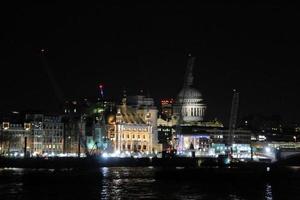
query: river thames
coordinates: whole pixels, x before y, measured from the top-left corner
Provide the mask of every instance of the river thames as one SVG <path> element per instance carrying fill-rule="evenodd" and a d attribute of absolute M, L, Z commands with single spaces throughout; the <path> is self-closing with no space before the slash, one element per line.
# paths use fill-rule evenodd
<path fill-rule="evenodd" d="M 27 169 L 9 168 L 4 168 L 0 169 L 0 200 L 13 199 L 29 199 L 66 200 L 83 199 L 81 200 L 96 199 L 175 199 L 232 199 L 236 200 L 249 199 L 253 199 L 257 200 L 262 199 L 268 200 L 277 199 L 299 199 L 300 195 L 300 181 L 287 180 L 271 182 L 257 180 L 250 182 L 242 179 L 237 181 L 223 180 L 213 179 L 215 180 L 203 180 L 195 179 L 179 180 L 174 177 L 167 179 L 161 179 L 157 178 L 156 173 L 161 168 L 143 167 L 113 167 L 105 168 L 84 171 L 72 170 Z"/>

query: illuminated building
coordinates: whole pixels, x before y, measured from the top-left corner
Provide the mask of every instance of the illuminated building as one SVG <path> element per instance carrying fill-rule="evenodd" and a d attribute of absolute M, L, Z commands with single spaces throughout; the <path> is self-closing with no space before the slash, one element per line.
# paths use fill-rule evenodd
<path fill-rule="evenodd" d="M 193 85 L 193 71 L 195 59 L 194 57 L 189 57 L 187 67 L 187 69 L 183 86 L 178 95 L 174 104 L 173 116 L 170 125 L 174 128 L 175 132 L 175 137 L 173 142 L 174 148 L 176 148 L 179 153 L 188 154 L 194 151 L 196 155 L 206 155 L 210 154 L 211 149 L 210 149 L 215 133 L 210 131 L 211 129 L 216 130 L 223 128 L 223 124 L 215 120 L 216 121 L 207 122 L 203 121 L 205 113 L 206 107 L 205 103 L 203 101 L 202 95 Z"/>
<path fill-rule="evenodd" d="M 176 99 L 176 101 L 174 105 L 174 113 L 180 121 L 179 123 L 197 123 L 201 121 L 203 121 L 204 113 L 205 115 L 206 106 L 203 102 L 202 95 L 196 88 L 192 87 L 193 83 L 193 70 L 195 57 L 189 57 L 186 75 L 183 87 L 179 93 Z"/>
<path fill-rule="evenodd" d="M 80 145 L 80 149 L 78 145 L 79 143 L 79 138 L 84 139 L 85 139 L 86 133 L 85 131 L 86 123 L 84 119 L 85 117 L 85 113 L 90 104 L 87 100 L 87 99 L 82 100 L 84 101 L 66 101 L 64 107 L 64 114 L 62 120 L 64 124 L 63 152 L 70 155 L 74 155 L 78 154 L 78 151 L 84 152 L 85 150 L 85 145 Z"/>
<path fill-rule="evenodd" d="M 35 114 L 33 115 L 27 115 L 26 117 L 26 121 L 30 122 L 31 124 L 33 139 L 33 151 L 30 153 L 34 153 L 38 155 L 42 155 L 44 150 L 44 139 L 43 120 L 43 115 L 41 114 Z"/>
<path fill-rule="evenodd" d="M 202 95 L 193 85 L 193 70 L 195 58 L 189 56 L 187 70 L 183 86 L 176 98 L 173 108 L 173 114 L 170 118 L 159 117 L 158 122 L 158 126 L 160 142 L 164 145 L 164 150 L 167 151 L 171 148 L 176 149 L 178 154 L 184 156 L 190 156 L 194 153 L 194 156 L 216 156 L 216 154 L 225 154 L 225 144 L 228 139 L 229 141 L 229 131 L 225 129 L 222 123 L 217 120 L 209 121 L 204 121 L 204 118 L 206 109 L 206 105 L 203 100 Z M 234 156 L 238 156 L 249 157 L 250 153 L 251 131 L 241 130 L 235 130 L 234 138 L 235 144 L 232 146 L 233 150 Z M 161 103 L 169 107 L 169 101 L 164 100 Z M 173 137 L 169 136 L 173 135 Z"/>
<path fill-rule="evenodd" d="M 162 99 L 160 102 L 161 110 L 161 114 L 163 117 L 164 118 L 171 118 L 173 113 L 173 107 L 174 99 L 170 98 L 172 99 Z"/>
<path fill-rule="evenodd" d="M 112 142 L 112 147 L 115 152 L 123 152 L 127 151 L 132 152 L 139 152 L 152 153 L 152 126 L 146 121 L 150 118 L 146 116 L 142 119 L 133 109 L 126 106 L 121 106 L 118 111 L 116 116 L 116 120 L 114 124 L 110 124 L 108 129 L 109 133 L 109 137 L 111 138 Z"/>
<path fill-rule="evenodd" d="M 122 105 L 117 106 L 117 112 L 114 118 L 112 115 L 111 118 L 108 122 L 107 130 L 108 132 L 108 136 L 111 142 L 109 150 L 114 152 L 125 153 L 131 153 L 138 152 L 147 154 L 153 152 L 153 135 L 151 121 L 151 113 L 149 112 L 145 113 L 140 111 L 138 107 L 134 106 L 130 106 L 126 104 L 126 97 L 122 100 Z"/>
<path fill-rule="evenodd" d="M 24 148 L 26 148 L 26 155 L 29 156 L 55 155 L 63 153 L 63 135 L 64 127 L 60 116 L 48 116 L 41 114 L 27 114 L 25 117 L 25 123 L 21 124 L 16 124 L 8 122 L 3 122 L 1 129 L 1 152 L 10 156 L 11 156 L 12 151 L 15 156 L 24 156 Z"/>
<path fill-rule="evenodd" d="M 93 153 L 99 153 L 103 150 L 107 150 L 108 146 L 107 127 L 114 119 L 115 121 L 115 106 L 114 102 L 102 100 L 98 102 L 93 104 L 87 109 L 86 114 L 86 133 L 87 141 L 86 139 L 88 151 L 92 152 Z"/>
<path fill-rule="evenodd" d="M 173 137 L 175 132 L 175 128 L 176 122 L 174 119 L 170 118 L 164 119 L 160 116 L 157 121 L 158 133 L 158 139 L 160 144 L 162 144 L 162 149 L 164 150 L 169 149 L 173 147 Z"/>
<path fill-rule="evenodd" d="M 127 105 L 135 110 L 137 116 L 144 120 L 147 119 L 144 117 L 148 116 L 147 122 L 151 127 L 151 134 L 152 132 L 151 139 L 152 143 L 151 145 L 153 149 L 154 152 L 159 152 L 162 150 L 162 146 L 158 143 L 158 135 L 157 126 L 158 110 L 156 106 L 155 106 L 153 98 L 146 96 L 142 94 L 143 90 L 142 92 L 141 90 L 141 94 L 133 96 L 128 96 L 128 98 L 125 94 L 126 99 L 123 99 L 123 104 L 126 103 L 126 105 Z"/>
<path fill-rule="evenodd" d="M 58 115 L 52 116 L 40 114 L 30 114 L 26 115 L 26 121 L 30 123 L 31 124 L 32 138 L 32 147 L 30 153 L 34 155 L 55 155 L 63 153 L 64 137 L 64 125 L 62 119 L 62 117 Z"/>
<path fill-rule="evenodd" d="M 63 153 L 63 140 L 64 126 L 63 124 L 60 116 L 44 116 L 43 121 L 44 140 L 43 144 L 44 146 L 43 153 L 51 154 L 55 154 L 56 155 L 62 153 Z"/>
<path fill-rule="evenodd" d="M 3 122 L 0 131 L 0 155 L 19 157 L 24 156 L 25 141 L 26 139 L 26 151 L 31 151 L 33 146 L 31 127 L 31 124 L 28 123 L 18 124 L 7 122 Z"/>
<path fill-rule="evenodd" d="M 176 124 L 176 128 L 177 148 L 179 151 L 199 149 L 202 150 L 206 150 L 206 144 L 209 142 L 207 136 L 193 130 L 191 126 L 202 126 L 201 122 L 203 119 L 205 112 L 206 106 L 203 102 L 202 96 L 200 92 L 196 88 L 192 87 L 193 83 L 193 70 L 195 59 L 194 57 L 189 57 L 188 61 L 186 74 L 184 82 L 183 87 L 180 91 L 176 99 L 176 103 L 174 105 L 174 115 L 177 120 Z"/>

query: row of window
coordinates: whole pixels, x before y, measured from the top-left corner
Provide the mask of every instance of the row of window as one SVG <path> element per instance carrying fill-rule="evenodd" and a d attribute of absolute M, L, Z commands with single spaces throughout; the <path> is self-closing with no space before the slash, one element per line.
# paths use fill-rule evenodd
<path fill-rule="evenodd" d="M 63 129 L 63 126 L 62 125 L 58 126 L 49 125 L 45 125 L 44 124 L 43 129 Z"/>
<path fill-rule="evenodd" d="M 62 143 L 62 139 L 60 138 L 45 138 L 43 142 L 46 143 L 57 143 L 55 142 L 59 143 Z"/>
<path fill-rule="evenodd" d="M 45 148 L 48 149 L 62 149 L 62 145 L 57 145 L 53 144 L 55 145 L 45 145 Z"/>
<path fill-rule="evenodd" d="M 147 128 L 125 128 L 122 130 L 127 131 L 142 131 L 146 132 L 147 130 Z"/>
<path fill-rule="evenodd" d="M 141 135 L 137 134 L 136 136 L 136 134 L 132 134 L 131 137 L 131 139 L 142 139 L 140 138 L 145 139 L 146 139 L 146 136 L 144 135 L 143 134 L 141 138 Z M 129 139 L 130 139 L 130 134 L 126 134 L 126 138 Z M 122 138 L 124 139 L 125 138 L 125 134 L 122 134 Z"/>
<path fill-rule="evenodd" d="M 190 112 L 190 116 L 203 116 L 204 114 L 204 109 L 197 108 L 193 108 L 189 109 L 185 108 L 184 109 L 183 111 L 185 116 L 189 116 L 188 115 Z"/>
<path fill-rule="evenodd" d="M 122 150 L 127 150 L 131 150 L 131 147 L 133 147 L 133 150 L 142 150 L 140 149 L 146 150 L 147 148 L 147 146 L 145 145 L 131 145 L 133 146 L 129 145 L 131 144 L 127 145 L 127 149 L 126 149 L 126 145 L 124 143 L 122 146 Z"/>
<path fill-rule="evenodd" d="M 63 133 L 61 132 L 45 132 L 45 135 L 48 137 L 54 136 L 58 136 L 58 137 L 63 135 Z"/>

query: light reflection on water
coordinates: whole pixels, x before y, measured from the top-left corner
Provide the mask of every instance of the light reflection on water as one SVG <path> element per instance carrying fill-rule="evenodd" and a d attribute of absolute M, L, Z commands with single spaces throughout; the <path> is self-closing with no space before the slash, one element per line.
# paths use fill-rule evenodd
<path fill-rule="evenodd" d="M 239 182 L 221 181 L 216 178 L 210 181 L 196 180 L 177 180 L 176 178 L 160 180 L 156 179 L 155 174 L 157 168 L 139 167 L 141 168 L 119 167 L 114 167 L 110 168 L 105 167 L 94 171 L 83 171 L 62 170 L 58 171 L 54 170 L 39 170 L 17 169 L 10 168 L 6 169 L 0 169 L 0 200 L 13 199 L 50 199 L 64 199 L 79 199 L 83 200 L 90 199 L 182 199 L 230 199 L 234 200 L 255 199 L 273 200 L 274 199 L 297 199 L 300 194 L 299 188 L 300 184 L 296 182 L 291 183 L 291 185 L 279 183 L 255 182 L 248 183 L 244 180 L 239 180 Z"/>
<path fill-rule="evenodd" d="M 268 200 L 273 200 L 272 190 L 272 186 L 268 183 L 266 185 L 265 199 Z"/>

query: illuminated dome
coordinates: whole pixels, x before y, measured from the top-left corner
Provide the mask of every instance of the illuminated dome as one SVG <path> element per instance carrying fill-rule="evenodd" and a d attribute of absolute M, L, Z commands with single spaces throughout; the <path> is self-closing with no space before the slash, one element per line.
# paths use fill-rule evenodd
<path fill-rule="evenodd" d="M 202 98 L 202 95 L 197 89 L 190 87 L 186 88 L 184 88 L 180 91 L 178 95 L 177 100 L 182 103 L 183 101 L 188 100 L 200 100 L 201 102 Z"/>
<path fill-rule="evenodd" d="M 203 120 L 205 110 L 206 106 L 201 102 L 203 101 L 201 93 L 196 89 L 191 87 L 184 87 L 179 93 L 176 100 L 175 108 L 174 112 L 178 115 L 181 115 L 182 120 L 185 122 L 198 122 Z"/>
<path fill-rule="evenodd" d="M 202 121 L 205 113 L 206 107 L 206 106 L 203 102 L 202 95 L 198 90 L 193 87 L 192 88 L 193 82 L 193 73 L 192 73 L 195 60 L 195 58 L 193 57 L 189 57 L 187 69 L 184 83 L 182 88 L 177 97 L 176 102 L 174 105 L 174 113 L 179 119 L 180 123 L 184 122 L 187 123 L 193 123 Z"/>

